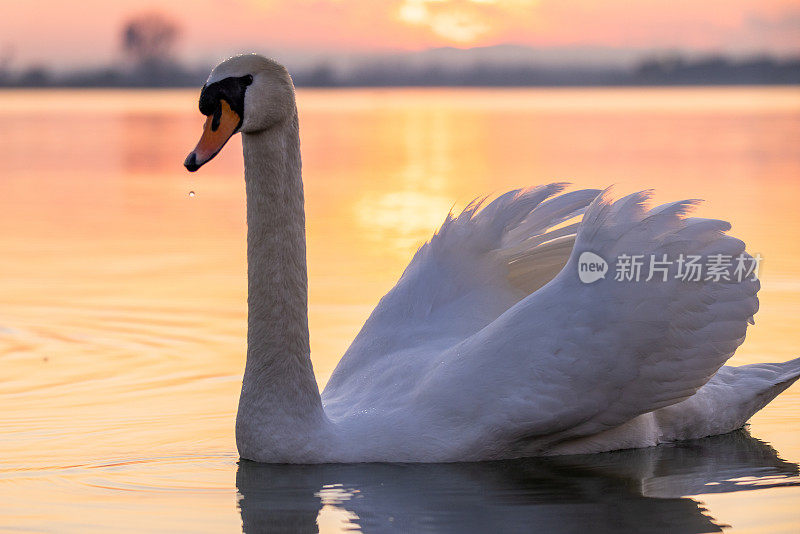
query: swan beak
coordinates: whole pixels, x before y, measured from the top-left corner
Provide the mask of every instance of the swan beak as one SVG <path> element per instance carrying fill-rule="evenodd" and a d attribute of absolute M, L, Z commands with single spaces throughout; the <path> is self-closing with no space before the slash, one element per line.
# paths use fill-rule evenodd
<path fill-rule="evenodd" d="M 236 112 L 232 110 L 229 104 L 224 99 L 220 101 L 220 105 L 216 112 L 208 117 L 205 123 L 202 135 L 196 147 L 186 158 L 184 165 L 190 172 L 196 171 L 203 165 L 212 159 L 222 148 L 231 136 L 239 130 L 242 120 Z"/>

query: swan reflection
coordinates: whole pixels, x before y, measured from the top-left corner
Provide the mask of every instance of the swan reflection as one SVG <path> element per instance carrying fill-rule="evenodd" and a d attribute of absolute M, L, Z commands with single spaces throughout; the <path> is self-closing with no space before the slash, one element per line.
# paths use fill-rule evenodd
<path fill-rule="evenodd" d="M 760 489 L 766 487 L 798 485 L 798 465 L 780 459 L 774 449 L 741 430 L 729 434 L 657 447 L 591 455 L 536 458 L 497 462 L 438 464 L 370 464 L 274 465 L 240 461 L 236 479 L 244 532 L 317 532 L 320 509 L 340 511 L 342 529 L 369 532 L 502 532 L 603 532 L 720 532 L 725 518 L 711 518 L 696 500 L 681 496 Z"/>

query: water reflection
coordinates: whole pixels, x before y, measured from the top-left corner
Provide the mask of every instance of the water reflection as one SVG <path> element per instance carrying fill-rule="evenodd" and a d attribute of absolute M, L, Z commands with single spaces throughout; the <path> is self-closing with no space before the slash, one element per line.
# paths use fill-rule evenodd
<path fill-rule="evenodd" d="M 0 530 L 76 532 L 98 531 L 231 532 L 241 524 L 231 496 L 235 453 L 233 426 L 245 351 L 246 305 L 245 208 L 240 137 L 235 137 L 202 175 L 187 175 L 181 164 L 203 124 L 197 109 L 198 89 L 167 91 L 0 91 L 0 298 Z M 697 215 L 731 219 L 736 233 L 765 258 L 759 319 L 732 363 L 738 365 L 795 358 L 800 316 L 800 180 L 800 91 L 774 88 L 302 90 L 298 93 L 307 209 L 311 351 L 321 387 L 380 297 L 393 286 L 418 246 L 432 235 L 454 202 L 457 210 L 476 196 L 554 180 L 573 181 L 576 188 L 618 185 L 620 193 L 654 186 L 658 202 L 697 197 L 709 200 Z M 589 523 L 632 525 L 648 514 L 676 526 L 685 506 L 698 529 L 717 529 L 712 519 L 756 532 L 797 530 L 800 486 L 744 493 L 708 494 L 785 483 L 793 465 L 776 463 L 774 452 L 757 442 L 748 446 L 668 449 L 599 457 L 470 466 L 427 466 L 295 468 L 242 467 L 239 476 L 246 524 L 297 522 L 299 531 L 384 530 L 526 530 L 583 528 Z M 786 457 L 800 461 L 800 389 L 796 385 L 752 419 L 754 434 L 774 444 Z M 701 513 L 695 501 L 668 498 L 700 494 L 710 511 Z M 506 516 L 517 523 L 486 526 Z"/>
<path fill-rule="evenodd" d="M 591 532 L 721 532 L 725 519 L 708 516 L 700 501 L 684 496 L 712 493 L 741 491 L 787 485 L 798 485 L 798 465 L 780 459 L 774 449 L 741 430 L 730 434 L 654 448 L 590 455 L 460 464 L 372 464 L 301 466 L 259 464 L 242 460 L 236 473 L 244 532 L 318 532 L 322 509 L 338 512 L 339 527 L 367 532 L 490 532 L 502 524 L 504 532 Z"/>

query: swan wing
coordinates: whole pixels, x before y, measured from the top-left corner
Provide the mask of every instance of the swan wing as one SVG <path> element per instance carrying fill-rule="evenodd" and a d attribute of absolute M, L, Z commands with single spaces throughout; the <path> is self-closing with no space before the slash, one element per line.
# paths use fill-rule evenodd
<path fill-rule="evenodd" d="M 428 360 L 484 328 L 517 302 L 543 285 L 559 272 L 569 257 L 575 239 L 577 224 L 555 227 L 581 214 L 600 191 L 583 190 L 560 194 L 567 184 L 554 183 L 533 188 L 509 191 L 490 202 L 475 199 L 458 215 L 449 214 L 431 240 L 419 249 L 395 286 L 382 298 L 337 366 L 323 394 L 323 399 L 366 385 L 379 383 L 382 377 L 391 380 L 406 367 L 418 372 L 421 368 L 419 360 Z"/>
<path fill-rule="evenodd" d="M 743 341 L 747 327 L 757 309 L 759 282 L 750 274 L 737 273 L 737 257 L 753 264 L 743 242 L 724 233 L 731 227 L 725 222 L 684 216 L 696 201 L 684 201 L 646 209 L 647 193 L 636 193 L 612 203 L 605 194 L 594 200 L 582 219 L 572 253 L 564 268 L 548 284 L 518 302 L 477 333 L 439 355 L 426 370 L 414 393 L 415 411 L 428 407 L 429 426 L 450 431 L 439 439 L 461 444 L 462 450 L 452 452 L 454 456 L 492 458 L 494 445 L 506 453 L 514 442 L 527 454 L 544 452 L 553 445 L 575 437 L 590 435 L 619 425 L 643 413 L 674 404 L 694 395 L 717 371 Z M 698 280 L 684 279 L 677 261 L 650 280 L 645 266 L 640 280 L 616 280 L 614 258 L 636 256 L 673 259 L 699 256 L 706 267 L 719 259 L 731 260 L 711 277 L 706 269 Z M 610 266 L 606 276 L 588 284 L 580 281 L 578 260 L 585 251 L 605 259 Z"/>

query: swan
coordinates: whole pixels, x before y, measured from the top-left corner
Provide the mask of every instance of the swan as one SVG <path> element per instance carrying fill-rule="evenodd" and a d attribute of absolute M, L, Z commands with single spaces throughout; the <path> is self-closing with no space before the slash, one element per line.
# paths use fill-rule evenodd
<path fill-rule="evenodd" d="M 735 278 L 734 265 L 716 268 L 723 276 L 683 279 L 677 262 L 651 280 L 616 279 L 613 261 L 627 256 L 728 258 L 750 259 L 743 242 L 726 234 L 728 222 L 687 216 L 695 201 L 679 201 L 650 209 L 645 191 L 612 201 L 609 191 L 587 190 L 564 192 L 565 184 L 551 184 L 505 193 L 491 201 L 474 201 L 459 214 L 448 214 L 439 230 L 418 250 L 396 284 L 380 301 L 335 369 L 321 396 L 316 384 L 309 349 L 305 222 L 298 119 L 293 83 L 285 67 L 256 54 L 228 58 L 213 69 L 199 96 L 199 110 L 207 117 L 200 140 L 183 164 L 194 172 L 214 157 L 234 133 L 242 132 L 247 208 L 248 305 L 247 355 L 236 421 L 236 443 L 241 458 L 266 463 L 432 462 L 475 461 L 607 451 L 722 434 L 738 428 L 800 376 L 800 358 L 783 363 L 723 366 L 742 342 L 758 306 L 759 281 L 751 275 Z M 593 264 L 592 280 L 582 280 L 581 270 Z"/>

